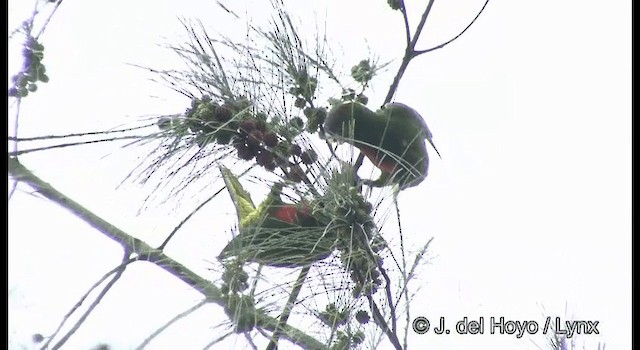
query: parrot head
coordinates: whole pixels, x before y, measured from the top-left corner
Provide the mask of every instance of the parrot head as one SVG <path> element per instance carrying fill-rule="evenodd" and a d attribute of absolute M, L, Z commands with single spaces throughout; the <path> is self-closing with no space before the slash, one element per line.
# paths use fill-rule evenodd
<path fill-rule="evenodd" d="M 375 113 L 359 102 L 346 102 L 333 107 L 328 114 L 324 126 L 325 132 L 331 137 L 339 141 L 350 143 L 356 147 L 377 167 L 381 170 L 381 176 L 376 180 L 367 182 L 373 186 L 379 187 L 391 184 L 398 184 L 401 189 L 418 185 L 427 177 L 429 161 L 424 139 L 429 142 L 440 156 L 432 141 L 432 135 L 423 118 L 413 108 L 401 103 L 388 103 Z"/>

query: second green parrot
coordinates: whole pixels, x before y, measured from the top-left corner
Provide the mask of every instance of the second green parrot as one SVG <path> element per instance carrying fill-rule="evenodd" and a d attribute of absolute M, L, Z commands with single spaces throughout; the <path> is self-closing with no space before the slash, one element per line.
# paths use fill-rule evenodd
<path fill-rule="evenodd" d="M 390 103 L 375 112 L 358 102 L 346 102 L 335 106 L 330 110 L 324 123 L 324 130 L 329 136 L 351 144 L 359 149 L 382 173 L 378 179 L 367 182 L 375 188 L 398 183 L 400 190 L 420 184 L 427 176 L 429 165 L 429 159 L 425 143 L 425 139 L 432 145 L 435 151 L 439 154 L 432 140 L 432 135 L 423 118 L 412 108 L 401 103 Z"/>
<path fill-rule="evenodd" d="M 253 262 L 276 267 L 298 267 L 310 264 L 328 257 L 334 251 L 335 236 L 329 231 L 325 231 L 325 226 L 312 216 L 312 210 L 310 204 L 302 202 L 297 204 L 281 202 L 281 191 L 284 186 L 280 183 L 274 184 L 268 196 L 259 206 L 255 207 L 248 192 L 246 192 L 238 180 L 229 169 L 221 166 L 220 169 L 227 188 L 237 212 L 239 232 L 222 250 L 219 259 L 235 257 L 243 261 Z"/>

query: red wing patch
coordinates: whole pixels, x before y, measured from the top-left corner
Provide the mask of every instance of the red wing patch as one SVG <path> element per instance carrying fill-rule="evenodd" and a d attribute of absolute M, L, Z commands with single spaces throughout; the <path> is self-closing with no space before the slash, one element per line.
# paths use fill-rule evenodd
<path fill-rule="evenodd" d="M 396 169 L 396 164 L 391 157 L 385 156 L 383 152 L 377 150 L 371 147 L 365 146 L 361 146 L 360 151 L 375 165 L 382 171 L 388 173 L 393 173 Z"/>
<path fill-rule="evenodd" d="M 294 224 L 298 222 L 298 220 L 297 215 L 298 211 L 295 205 L 284 205 L 276 210 L 274 214 L 274 215 L 278 220 L 292 224 Z"/>

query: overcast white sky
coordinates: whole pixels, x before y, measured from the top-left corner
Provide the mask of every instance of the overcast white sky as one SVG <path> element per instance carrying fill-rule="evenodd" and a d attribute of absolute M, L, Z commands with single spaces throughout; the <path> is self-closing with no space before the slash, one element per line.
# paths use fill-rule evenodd
<path fill-rule="evenodd" d="M 466 316 L 544 322 L 544 316 L 571 316 L 578 320 L 598 321 L 600 334 L 581 337 L 587 349 L 596 349 L 597 342 L 606 342 L 607 349 L 631 349 L 631 1 L 492 1 L 474 26 L 452 45 L 415 59 L 406 73 L 395 99 L 418 109 L 428 123 L 443 159 L 433 159 L 427 181 L 400 194 L 400 205 L 408 244 L 420 245 L 433 235 L 429 263 L 419 277 L 421 288 L 411 313 L 435 319 L 441 316 L 452 322 Z M 135 122 L 143 115 L 181 113 L 190 101 L 151 80 L 151 75 L 126 63 L 172 69 L 178 62 L 174 54 L 160 44 L 181 43 L 186 37 L 178 18 L 200 18 L 213 33 L 242 35 L 243 22 L 223 13 L 214 1 L 64 1 L 43 37 L 49 82 L 23 102 L 20 123 L 21 137 L 101 130 Z M 85 289 L 121 260 L 120 248 L 63 209 L 34 196 L 22 185 L 9 205 L 9 335 L 11 349 L 29 344 L 31 333 L 51 333 Z M 202 196 L 164 205 L 156 202 L 138 216 L 137 211 L 149 189 L 130 183 L 116 191 L 115 187 L 145 153 L 117 149 L 107 144 L 26 155 L 21 161 L 43 179 L 109 221 L 153 245 L 161 241 Z M 134 347 L 161 323 L 199 301 L 199 294 L 153 266 L 133 265 L 68 345 L 68 349 L 85 349 L 103 340 L 120 350 Z M 396 59 L 388 72 L 378 77 L 369 96 L 375 106 L 382 102 L 404 49 L 403 29 L 400 14 L 389 11 L 384 0 L 333 1 L 309 1 L 289 7 L 294 16 L 306 18 L 304 32 L 315 33 L 314 16 L 326 25 L 335 55 L 346 69 L 372 52 L 385 60 Z M 204 274 L 227 239 L 235 218 L 228 196 L 219 196 L 207 210 L 194 218 L 169 247 L 168 254 Z M 482 6 L 483 0 L 436 1 L 418 46 L 425 49 L 447 40 L 461 30 Z M 430 335 L 410 335 L 410 348 L 451 349 L 537 349 L 533 341 L 543 344 L 541 335 L 517 339 L 512 335 Z M 149 348 L 200 348 L 212 339 L 222 308 L 207 306 L 166 332 Z M 255 22 L 266 19 L 267 0 L 234 2 L 230 7 L 242 14 L 250 8 Z M 9 1 L 10 28 L 25 19 L 32 7 L 31 2 Z M 422 1 L 407 1 L 415 28 Z M 20 62 L 10 49 L 10 75 Z M 218 181 L 208 191 L 222 186 Z"/>

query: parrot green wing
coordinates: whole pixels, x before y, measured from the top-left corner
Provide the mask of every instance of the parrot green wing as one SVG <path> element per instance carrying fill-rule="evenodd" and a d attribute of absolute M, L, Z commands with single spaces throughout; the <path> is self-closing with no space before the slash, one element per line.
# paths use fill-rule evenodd
<path fill-rule="evenodd" d="M 331 136 L 341 141 L 349 143 L 357 147 L 381 170 L 382 174 L 378 179 L 366 181 L 372 186 L 379 187 L 396 184 L 402 189 L 418 185 L 426 178 L 428 172 L 429 160 L 424 140 L 428 140 L 439 154 L 432 141 L 432 135 L 424 120 L 417 111 L 408 106 L 401 103 L 389 103 L 374 113 L 365 106 L 357 102 L 347 102 L 336 106 L 330 110 L 325 121 L 324 129 Z"/>
<path fill-rule="evenodd" d="M 220 166 L 222 175 L 238 214 L 239 226 L 239 233 L 223 249 L 218 258 L 223 259 L 235 257 L 243 261 L 248 261 L 276 267 L 297 267 L 307 265 L 325 258 L 331 254 L 336 238 L 330 234 L 325 234 L 324 227 L 307 212 L 299 211 L 295 204 L 284 204 L 281 199 L 282 183 L 277 183 L 273 185 L 270 192 L 256 209 L 249 194 L 242 186 L 235 175 L 228 169 Z M 296 219 L 295 224 L 286 220 Z"/>
<path fill-rule="evenodd" d="M 234 204 L 239 222 L 239 226 L 242 226 L 242 222 L 248 217 L 252 215 L 256 210 L 255 206 L 250 195 L 243 187 L 236 176 L 227 168 L 221 165 L 219 167 L 226 187 Z"/>
<path fill-rule="evenodd" d="M 253 227 L 234 238 L 222 251 L 220 258 L 237 257 L 239 260 L 263 264 L 268 266 L 293 268 L 311 264 L 327 257 L 332 253 L 335 243 L 335 237 L 329 232 L 325 232 L 323 227 L 319 226 L 313 227 L 292 227 L 278 229 L 263 227 Z"/>

